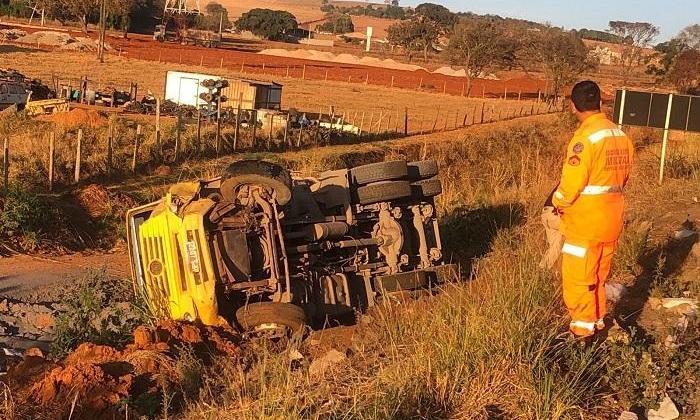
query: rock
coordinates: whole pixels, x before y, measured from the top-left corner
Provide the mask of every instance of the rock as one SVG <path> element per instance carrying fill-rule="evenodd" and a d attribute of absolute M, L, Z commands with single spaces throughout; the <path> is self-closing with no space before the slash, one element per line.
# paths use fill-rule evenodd
<path fill-rule="evenodd" d="M 346 355 L 337 350 L 334 349 L 329 351 L 323 356 L 314 360 L 309 367 L 309 376 L 320 376 L 324 374 L 328 369 L 342 362 L 347 359 Z"/>
<path fill-rule="evenodd" d="M 696 234 L 697 232 L 693 230 L 685 228 L 674 232 L 674 235 L 673 235 L 676 240 L 680 240 L 688 238 Z"/>
<path fill-rule="evenodd" d="M 697 258 L 700 258 L 700 242 L 696 242 L 698 243 L 695 243 L 691 250 L 691 254 Z"/>
<path fill-rule="evenodd" d="M 34 347 L 27 349 L 24 353 L 24 357 L 34 357 L 45 358 L 45 356 L 42 350 L 36 347 Z"/>
<path fill-rule="evenodd" d="M 172 173 L 172 169 L 168 166 L 164 165 L 160 165 L 162 166 L 157 167 L 154 172 L 154 175 L 161 176 L 166 176 L 171 174 Z"/>
<path fill-rule="evenodd" d="M 619 301 L 628 294 L 628 290 L 624 285 L 615 283 L 613 284 L 605 284 L 606 296 L 607 300 L 615 303 Z"/>
<path fill-rule="evenodd" d="M 295 349 L 291 349 L 289 352 L 289 357 L 290 361 L 295 361 L 302 360 L 305 358 L 304 357 L 299 351 Z"/>
<path fill-rule="evenodd" d="M 652 409 L 647 410 L 646 414 L 647 420 L 673 420 L 678 418 L 680 414 L 674 403 L 669 396 L 665 396 L 665 398 L 661 401 L 659 409 L 656 410 Z"/>
<path fill-rule="evenodd" d="M 697 315 L 698 307 L 698 300 L 690 298 L 666 298 L 661 300 L 661 304 L 664 308 L 669 309 L 673 309 L 680 315 L 689 316 L 691 317 Z"/>
<path fill-rule="evenodd" d="M 622 413 L 618 419 L 619 420 L 638 420 L 638 415 L 632 412 L 626 411 Z"/>

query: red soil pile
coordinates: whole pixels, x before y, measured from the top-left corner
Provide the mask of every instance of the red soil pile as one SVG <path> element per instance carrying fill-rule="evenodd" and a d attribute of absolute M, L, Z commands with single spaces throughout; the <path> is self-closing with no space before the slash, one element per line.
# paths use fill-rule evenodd
<path fill-rule="evenodd" d="M 106 216 L 115 215 L 121 218 L 125 216 L 127 210 L 136 206 L 137 204 L 135 200 L 128 196 L 117 192 L 111 191 L 99 184 L 92 184 L 80 190 L 77 194 L 77 199 L 81 205 L 93 219 L 101 218 Z"/>
<path fill-rule="evenodd" d="M 59 112 L 52 114 L 38 117 L 39 120 L 44 121 L 53 122 L 61 126 L 69 128 L 76 127 L 99 127 L 104 125 L 107 123 L 107 119 L 103 117 L 97 112 L 93 110 L 78 109 L 73 109 L 68 112 Z"/>
<path fill-rule="evenodd" d="M 233 330 L 168 321 L 164 321 L 155 327 L 139 327 L 134 332 L 134 342 L 122 350 L 85 342 L 58 364 L 47 361 L 40 357 L 27 357 L 9 371 L 5 380 L 9 386 L 16 401 L 22 405 L 35 406 L 37 410 L 33 418 L 44 418 L 61 419 L 68 418 L 73 409 L 72 419 L 122 418 L 123 402 L 148 393 L 156 393 L 165 385 L 178 383 L 178 376 L 175 366 L 178 356 L 183 348 L 191 348 L 193 355 L 205 365 L 210 364 L 214 357 L 222 356 L 236 358 L 240 356 L 238 344 L 239 338 Z"/>

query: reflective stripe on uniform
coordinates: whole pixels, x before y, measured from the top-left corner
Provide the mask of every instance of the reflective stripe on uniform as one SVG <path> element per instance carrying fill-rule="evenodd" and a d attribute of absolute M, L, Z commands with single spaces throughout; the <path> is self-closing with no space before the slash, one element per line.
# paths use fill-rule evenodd
<path fill-rule="evenodd" d="M 593 322 L 575 321 L 571 321 L 570 325 L 570 329 L 578 328 L 586 330 L 586 331 L 593 332 L 595 329 L 596 324 Z"/>
<path fill-rule="evenodd" d="M 622 187 L 618 186 L 608 186 L 588 185 L 582 190 L 581 195 L 601 195 L 611 193 L 622 193 Z"/>
<path fill-rule="evenodd" d="M 580 258 L 584 258 L 586 254 L 586 248 L 570 244 L 571 243 L 565 243 L 562 249 L 562 252 Z"/>
<path fill-rule="evenodd" d="M 622 130 L 616 129 L 603 129 L 591 134 L 588 138 L 591 143 L 594 144 L 606 138 L 611 137 L 621 137 L 626 135 Z"/>
<path fill-rule="evenodd" d="M 557 190 L 554 194 L 554 197 L 557 199 L 565 202 L 571 204 L 569 201 L 565 200 L 565 198 L 564 194 Z"/>

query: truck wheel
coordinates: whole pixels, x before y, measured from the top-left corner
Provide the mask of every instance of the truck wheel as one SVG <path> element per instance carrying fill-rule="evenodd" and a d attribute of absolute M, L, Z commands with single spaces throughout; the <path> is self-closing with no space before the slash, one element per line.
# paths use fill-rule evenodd
<path fill-rule="evenodd" d="M 415 181 L 431 178 L 438 175 L 438 163 L 434 160 L 424 160 L 408 163 L 408 176 L 410 180 Z"/>
<path fill-rule="evenodd" d="M 421 198 L 427 198 L 434 197 L 442 193 L 442 186 L 441 181 L 437 178 L 432 178 L 415 182 L 411 184 L 411 193 L 412 197 L 420 199 Z"/>
<path fill-rule="evenodd" d="M 279 205 L 284 205 L 288 203 L 292 196 L 292 182 L 290 174 L 280 166 L 268 162 L 255 160 L 243 160 L 232 164 L 227 168 L 222 176 L 222 180 L 220 188 L 221 193 L 224 198 L 230 201 L 235 201 L 240 187 L 244 185 L 259 185 L 272 190 L 276 193 L 276 200 Z"/>
<path fill-rule="evenodd" d="M 405 161 L 391 161 L 365 165 L 354 168 L 351 169 L 351 176 L 354 183 L 360 186 L 376 182 L 396 180 L 406 177 L 408 173 L 407 165 Z"/>
<path fill-rule="evenodd" d="M 407 181 L 385 181 L 370 184 L 357 188 L 357 196 L 359 203 L 365 205 L 394 200 L 411 196 L 411 184 Z"/>
<path fill-rule="evenodd" d="M 289 303 L 267 302 L 259 302 L 257 303 L 252 303 L 238 309 L 235 314 L 236 320 L 239 326 L 248 334 L 253 336 L 269 338 L 283 338 L 302 333 L 306 324 L 306 318 L 304 310 L 298 306 Z"/>

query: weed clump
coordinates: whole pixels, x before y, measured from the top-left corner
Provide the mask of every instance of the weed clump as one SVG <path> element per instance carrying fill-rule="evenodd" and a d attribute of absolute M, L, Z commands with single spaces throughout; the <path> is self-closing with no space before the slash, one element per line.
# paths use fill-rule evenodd
<path fill-rule="evenodd" d="M 104 270 L 90 272 L 74 286 L 75 291 L 69 294 L 64 304 L 65 310 L 56 322 L 55 334 L 56 338 L 51 347 L 52 354 L 57 357 L 63 357 L 83 343 L 88 342 L 100 345 L 121 346 L 132 340 L 132 331 L 144 322 L 144 312 L 132 303 L 135 299 L 128 283 L 108 276 Z"/>

